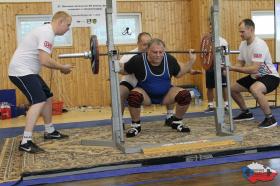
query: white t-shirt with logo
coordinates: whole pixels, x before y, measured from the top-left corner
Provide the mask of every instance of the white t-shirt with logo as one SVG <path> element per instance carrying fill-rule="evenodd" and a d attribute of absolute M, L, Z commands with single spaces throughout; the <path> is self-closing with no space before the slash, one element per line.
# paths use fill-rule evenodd
<path fill-rule="evenodd" d="M 249 45 L 247 45 L 247 41 L 242 41 L 239 47 L 240 53 L 238 57 L 238 60 L 243 61 L 245 61 L 245 66 L 252 65 L 254 61 L 255 62 L 262 63 L 259 68 L 257 74 L 251 74 L 251 77 L 255 79 L 261 77 L 265 75 L 272 75 L 278 77 L 279 77 L 279 75 L 273 63 L 272 64 L 272 59 L 270 54 L 269 49 L 265 41 L 257 37 L 255 37 L 254 41 Z"/>
<path fill-rule="evenodd" d="M 125 81 L 129 83 L 134 87 L 136 87 L 138 81 L 137 80 L 134 74 L 127 74 L 129 75 L 124 75 L 121 77 L 121 81 Z M 137 54 L 130 54 L 122 56 L 120 60 L 118 61 L 121 63 L 125 63 L 129 61 L 132 57 L 136 55 Z M 138 52 L 138 48 L 136 48 L 131 51 L 129 52 Z"/>
<path fill-rule="evenodd" d="M 8 74 L 10 76 L 23 76 L 31 74 L 40 74 L 41 64 L 39 60 L 39 50 L 42 50 L 50 54 L 51 54 L 53 46 L 55 34 L 53 32 L 51 24 L 46 24 L 44 25 L 39 27 L 33 30 L 29 33 L 26 36 L 19 45 L 14 54 L 9 65 Z"/>

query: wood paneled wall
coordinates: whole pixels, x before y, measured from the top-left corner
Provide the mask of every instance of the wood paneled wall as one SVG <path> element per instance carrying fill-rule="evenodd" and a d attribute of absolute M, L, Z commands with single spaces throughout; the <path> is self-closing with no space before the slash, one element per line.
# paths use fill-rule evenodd
<path fill-rule="evenodd" d="M 154 0 L 150 1 L 144 0 L 121 0 L 117 2 L 117 8 L 118 12 L 139 12 L 142 16 L 142 30 L 149 32 L 155 37 L 163 39 L 166 43 L 168 50 L 185 50 L 191 48 L 199 49 L 201 36 L 208 31 L 208 21 L 212 0 Z M 110 92 L 108 63 L 107 58 L 103 56 L 100 60 L 100 71 L 98 75 L 92 75 L 89 61 L 85 59 L 59 59 L 58 61 L 62 63 L 73 63 L 76 67 L 70 75 L 63 75 L 56 71 L 52 70 L 44 69 L 42 75 L 53 91 L 56 99 L 63 100 L 67 106 L 79 106 L 83 105 L 104 106 L 110 105 Z M 41 14 L 51 14 L 51 5 L 49 2 L 41 3 L 0 3 L 0 37 L 1 35 L 0 44 L 0 89 L 15 88 L 8 79 L 7 72 L 8 65 L 12 55 L 17 46 L 16 39 L 16 15 Z M 250 10 L 273 10 L 273 0 L 222 0 L 220 6 L 221 35 L 227 39 L 232 49 L 237 49 L 240 41 L 237 24 L 240 20 L 250 16 Z M 85 51 L 89 48 L 90 29 L 86 28 L 73 28 L 73 47 L 54 48 L 53 57 L 57 58 L 58 54 L 63 53 L 69 53 Z M 182 78 L 172 80 L 175 85 L 195 84 L 205 95 L 205 80 L 204 75 L 195 76 L 187 75 Z M 128 51 L 134 48 L 136 45 L 118 45 L 118 49 L 122 51 Z M 24 96 L 17 90 L 17 100 L 19 104 L 26 102 Z M 174 55 L 179 61 L 186 62 L 188 57 L 184 55 Z M 274 57 L 274 40 L 268 40 L 269 46 Z M 193 68 L 202 69 L 198 58 L 198 61 Z M 232 82 L 240 75 L 236 73 L 232 75 Z M 106 52 L 106 46 L 100 46 L 101 52 Z M 236 55 L 231 58 L 234 63 Z"/>
<path fill-rule="evenodd" d="M 251 16 L 251 11 L 260 10 L 274 10 L 274 1 L 272 0 L 239 0 L 241 1 L 233 0 L 223 0 L 221 6 L 222 6 L 220 14 L 223 15 L 220 17 L 221 29 L 221 35 L 225 38 L 226 38 L 232 49 L 238 49 L 240 42 L 240 38 L 238 30 L 238 25 L 240 21 L 241 20 L 245 18 L 250 18 Z M 273 60 L 275 59 L 275 44 L 274 39 L 267 39 L 266 41 L 270 49 L 270 50 Z M 243 74 L 237 73 L 231 73 L 231 81 L 234 82 L 242 76 L 243 76 Z M 237 55 L 232 55 L 231 58 L 231 62 L 234 63 L 236 62 Z"/>

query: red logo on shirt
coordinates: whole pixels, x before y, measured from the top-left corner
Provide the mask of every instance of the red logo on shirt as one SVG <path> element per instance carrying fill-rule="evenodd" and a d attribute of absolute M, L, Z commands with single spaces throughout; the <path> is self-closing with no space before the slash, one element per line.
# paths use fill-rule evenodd
<path fill-rule="evenodd" d="M 254 58 L 262 58 L 262 54 L 254 54 Z"/>
<path fill-rule="evenodd" d="M 53 48 L 52 47 L 52 44 L 50 42 L 46 41 L 45 40 L 44 45 L 45 47 L 49 49 Z"/>

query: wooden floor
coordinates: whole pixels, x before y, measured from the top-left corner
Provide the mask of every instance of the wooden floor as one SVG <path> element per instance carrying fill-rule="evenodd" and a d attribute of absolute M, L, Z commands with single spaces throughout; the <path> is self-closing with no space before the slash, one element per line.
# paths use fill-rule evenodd
<path fill-rule="evenodd" d="M 280 176 L 278 175 L 274 180 L 269 182 L 265 182 L 259 181 L 254 184 L 251 183 L 244 178 L 243 179 L 241 168 L 251 163 L 252 162 L 247 161 L 245 162 L 237 163 L 233 163 L 211 166 L 200 167 L 196 168 L 178 169 L 170 171 L 166 171 L 150 173 L 140 174 L 135 174 L 124 176 L 113 177 L 104 179 L 90 180 L 81 181 L 50 184 L 48 185 L 63 186 L 121 186 L 119 185 L 126 186 L 140 185 L 151 186 L 216 186 L 244 186 L 248 185 L 263 186 L 280 186 Z M 280 159 L 271 159 L 269 160 L 263 160 L 257 162 L 267 166 L 268 166 L 280 173 Z"/>
<path fill-rule="evenodd" d="M 150 186 L 159 185 L 163 186 L 171 185 L 178 186 L 182 185 L 199 186 L 225 186 L 223 185 L 229 186 L 252 185 L 252 184 L 242 177 L 242 173 L 241 168 L 251 163 L 252 162 L 242 162 L 240 163 L 233 163 L 193 168 L 172 170 L 173 171 L 165 171 L 141 174 L 135 174 L 124 176 L 112 177 L 103 179 L 79 181 L 77 182 L 68 182 L 52 184 L 58 186 L 72 186 L 76 185 L 83 186 L 105 186 L 128 185 L 152 185 Z M 74 109 L 69 109 L 69 112 L 54 117 L 53 120 L 55 124 L 72 122 L 87 121 L 106 119 L 111 119 L 111 112 L 110 108 L 76 108 Z M 25 121 L 25 117 L 18 117 L 18 118 L 6 120 L 2 120 L 1 123 L 0 128 L 8 128 L 24 126 Z M 151 115 L 156 115 L 165 114 L 165 108 L 160 106 L 152 106 L 147 108 L 143 108 L 142 115 L 148 116 Z M 269 159 L 266 160 L 257 161 L 278 171 L 280 175 L 280 159 Z M 202 112 L 207 106 L 206 102 L 199 105 L 192 104 L 188 112 Z M 255 185 L 267 186 L 270 185 L 280 186 L 280 176 L 278 175 L 274 181 L 268 182 L 259 182 L 253 185 Z M 255 106 L 255 100 L 247 100 L 247 102 L 251 107 Z M 129 117 L 127 110 L 125 113 L 125 117 Z M 38 125 L 42 124 L 42 120 L 38 120 Z M 236 108 L 235 104 L 232 108 Z"/>

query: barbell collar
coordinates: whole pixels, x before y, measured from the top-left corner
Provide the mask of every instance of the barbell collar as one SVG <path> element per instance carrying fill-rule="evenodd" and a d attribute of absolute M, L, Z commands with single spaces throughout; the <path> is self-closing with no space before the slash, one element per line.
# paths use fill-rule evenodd
<path fill-rule="evenodd" d="M 118 51 L 116 50 L 111 50 L 111 52 L 110 50 L 108 54 L 105 53 L 104 55 L 110 55 L 111 56 L 118 55 Z"/>

